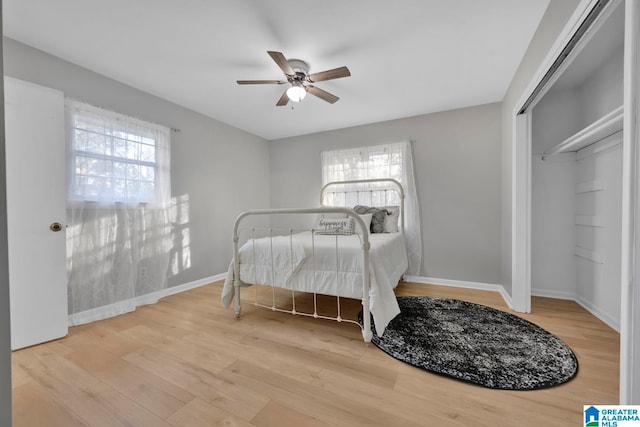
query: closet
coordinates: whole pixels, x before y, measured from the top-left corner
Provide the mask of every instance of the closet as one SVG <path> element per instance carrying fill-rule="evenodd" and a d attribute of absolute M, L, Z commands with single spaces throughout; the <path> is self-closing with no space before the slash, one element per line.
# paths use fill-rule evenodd
<path fill-rule="evenodd" d="M 532 142 L 531 251 L 531 294 L 574 300 L 619 332 L 620 320 L 620 288 L 622 197 L 622 134 L 624 5 L 620 4 L 592 32 L 584 46 L 532 110 L 531 131 Z"/>

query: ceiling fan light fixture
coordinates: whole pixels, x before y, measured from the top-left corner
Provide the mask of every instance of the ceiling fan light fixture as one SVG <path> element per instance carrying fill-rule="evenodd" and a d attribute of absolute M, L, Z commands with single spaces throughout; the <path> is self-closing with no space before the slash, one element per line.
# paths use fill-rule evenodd
<path fill-rule="evenodd" d="M 294 82 L 290 88 L 288 88 L 286 92 L 289 99 L 294 102 L 299 102 L 305 98 L 306 94 L 306 90 L 302 84 L 298 82 Z"/>
<path fill-rule="evenodd" d="M 307 92 L 320 99 L 331 104 L 336 102 L 340 99 L 336 96 L 323 90 L 315 85 L 315 83 L 330 80 L 352 76 L 349 69 L 345 66 L 329 70 L 309 74 L 309 65 L 304 61 L 297 59 L 287 59 L 281 52 L 273 51 L 266 51 L 285 75 L 286 80 L 237 80 L 237 84 L 242 85 L 271 84 L 275 84 L 279 85 L 288 83 L 292 85 L 283 92 L 275 105 L 278 107 L 286 106 L 290 101 L 295 102 L 301 102 L 306 96 Z"/>

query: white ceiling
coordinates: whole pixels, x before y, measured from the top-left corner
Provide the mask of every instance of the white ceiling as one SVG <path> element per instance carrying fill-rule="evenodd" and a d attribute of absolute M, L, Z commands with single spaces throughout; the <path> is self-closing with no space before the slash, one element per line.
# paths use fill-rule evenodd
<path fill-rule="evenodd" d="M 3 0 L 4 32 L 7 36 L 114 79 L 270 140 L 487 103 L 501 101 L 550 0 L 330 0 L 311 2 L 289 0 Z M 352 77 L 317 83 L 318 87 L 341 97 L 334 105 L 310 96 L 293 108 L 274 106 L 285 87 L 274 85 L 238 86 L 236 79 L 281 79 L 283 74 L 267 54 L 267 50 L 281 51 L 288 58 L 298 58 L 309 62 L 311 73 L 343 66 L 350 68 Z"/>

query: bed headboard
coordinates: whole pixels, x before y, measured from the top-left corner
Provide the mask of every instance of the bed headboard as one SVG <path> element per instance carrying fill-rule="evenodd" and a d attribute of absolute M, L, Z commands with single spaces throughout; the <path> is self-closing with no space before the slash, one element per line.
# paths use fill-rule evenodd
<path fill-rule="evenodd" d="M 320 202 L 321 206 L 338 206 L 352 208 L 356 205 L 365 205 L 377 207 L 391 206 L 400 205 L 400 228 L 404 234 L 405 219 L 404 218 L 404 203 L 405 195 L 403 186 L 399 181 L 389 178 L 382 178 L 380 179 L 350 180 L 329 182 L 322 187 L 320 194 Z"/>

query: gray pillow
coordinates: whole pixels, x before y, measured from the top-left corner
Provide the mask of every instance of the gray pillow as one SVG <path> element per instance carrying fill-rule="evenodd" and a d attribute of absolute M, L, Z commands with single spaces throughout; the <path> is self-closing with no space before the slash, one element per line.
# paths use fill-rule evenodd
<path fill-rule="evenodd" d="M 384 233 L 384 224 L 385 218 L 387 214 L 385 210 L 373 207 L 358 205 L 353 208 L 356 213 L 361 214 L 372 214 L 371 226 L 370 227 L 371 233 Z"/>

